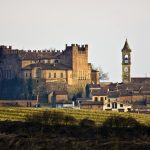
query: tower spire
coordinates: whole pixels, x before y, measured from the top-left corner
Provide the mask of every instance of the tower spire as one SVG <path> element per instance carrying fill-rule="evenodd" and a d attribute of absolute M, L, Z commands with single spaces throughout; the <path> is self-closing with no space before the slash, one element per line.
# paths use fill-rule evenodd
<path fill-rule="evenodd" d="M 127 50 L 131 51 L 130 47 L 129 46 L 127 38 L 126 39 L 123 49 L 122 50 L 122 51 Z"/>

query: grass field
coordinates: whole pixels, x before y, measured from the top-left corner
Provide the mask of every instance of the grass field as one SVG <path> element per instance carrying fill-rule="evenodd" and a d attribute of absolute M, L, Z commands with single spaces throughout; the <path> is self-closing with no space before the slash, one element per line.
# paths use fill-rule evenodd
<path fill-rule="evenodd" d="M 87 118 L 96 122 L 96 124 L 101 125 L 107 118 L 111 116 L 118 115 L 124 117 L 132 117 L 136 119 L 139 122 L 147 126 L 150 126 L 150 115 L 146 114 L 140 114 L 126 113 L 122 113 L 106 111 L 97 111 L 87 110 L 69 109 L 59 109 L 47 108 L 49 109 L 43 108 L 0 108 L 0 119 L 1 121 L 5 120 L 16 121 L 24 121 L 27 115 L 30 114 L 38 112 L 46 111 L 50 111 L 63 112 L 65 114 L 70 115 L 74 117 L 78 120 L 83 120 L 81 119 Z"/>

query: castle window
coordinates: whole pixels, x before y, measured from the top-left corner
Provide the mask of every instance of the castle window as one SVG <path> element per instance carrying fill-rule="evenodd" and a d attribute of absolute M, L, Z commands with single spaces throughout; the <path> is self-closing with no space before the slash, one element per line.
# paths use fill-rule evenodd
<path fill-rule="evenodd" d="M 36 78 L 41 78 L 41 69 L 40 68 L 36 68 Z"/>
<path fill-rule="evenodd" d="M 45 63 L 48 63 L 48 60 L 45 60 Z"/>
<path fill-rule="evenodd" d="M 54 73 L 54 78 L 56 78 L 56 73 Z"/>
<path fill-rule="evenodd" d="M 26 73 L 26 77 L 28 77 L 28 73 Z"/>
<path fill-rule="evenodd" d="M 49 73 L 49 78 L 51 78 L 51 73 Z"/>
<path fill-rule="evenodd" d="M 55 63 L 58 63 L 58 60 L 55 60 Z"/>
<path fill-rule="evenodd" d="M 61 78 L 63 78 L 63 73 L 61 73 Z"/>

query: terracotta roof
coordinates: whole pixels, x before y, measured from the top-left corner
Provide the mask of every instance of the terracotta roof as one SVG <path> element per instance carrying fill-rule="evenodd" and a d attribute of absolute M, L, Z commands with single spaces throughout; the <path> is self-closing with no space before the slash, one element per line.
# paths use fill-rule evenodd
<path fill-rule="evenodd" d="M 90 98 L 77 98 L 78 101 L 92 101 L 92 99 Z"/>
<path fill-rule="evenodd" d="M 122 96 L 132 96 L 133 93 L 132 90 L 119 90 L 119 95 Z"/>
<path fill-rule="evenodd" d="M 93 90 L 91 94 L 93 95 L 91 96 L 106 96 L 108 94 L 107 90 L 102 89 L 100 90 Z"/>
<path fill-rule="evenodd" d="M 118 98 L 120 94 L 119 95 L 119 91 L 109 91 L 108 94 L 109 97 L 112 98 Z"/>
<path fill-rule="evenodd" d="M 42 52 L 44 51 L 37 52 L 39 51 L 34 52 L 36 51 L 21 51 L 20 49 L 18 56 L 19 54 L 19 58 L 22 60 L 34 60 L 45 59 L 49 59 L 56 58 L 62 53 L 59 51 L 51 51 L 47 52 L 49 51 Z"/>
<path fill-rule="evenodd" d="M 23 68 L 25 70 L 31 70 L 36 67 L 39 67 L 43 70 L 70 70 L 71 68 L 63 64 L 59 63 L 55 64 L 41 63 L 37 63 L 35 64 L 31 64 Z"/>
<path fill-rule="evenodd" d="M 131 79 L 131 83 L 139 83 L 142 84 L 140 83 L 146 84 L 150 84 L 150 78 L 148 77 L 132 77 Z"/>
<path fill-rule="evenodd" d="M 89 84 L 89 88 L 96 88 L 100 89 L 101 88 L 100 84 Z"/>

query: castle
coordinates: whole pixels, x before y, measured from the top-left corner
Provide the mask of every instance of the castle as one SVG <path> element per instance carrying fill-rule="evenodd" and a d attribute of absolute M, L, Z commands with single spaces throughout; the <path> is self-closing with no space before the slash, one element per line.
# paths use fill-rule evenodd
<path fill-rule="evenodd" d="M 24 79 L 30 79 L 28 78 L 45 81 L 47 83 L 54 82 L 58 82 L 65 83 L 68 85 L 81 85 L 81 84 L 85 85 L 88 83 L 92 83 L 99 84 L 99 72 L 96 70 L 92 69 L 92 67 L 90 63 L 88 63 L 88 45 L 83 45 L 73 44 L 69 47 L 66 43 L 66 47 L 65 50 L 61 51 L 57 50 L 58 51 L 42 50 L 44 51 L 38 50 L 39 51 L 35 50 L 34 51 L 28 50 L 29 51 L 14 49 L 10 46 L 9 47 L 5 46 L 0 46 L 0 80 L 7 79 L 19 78 Z"/>

